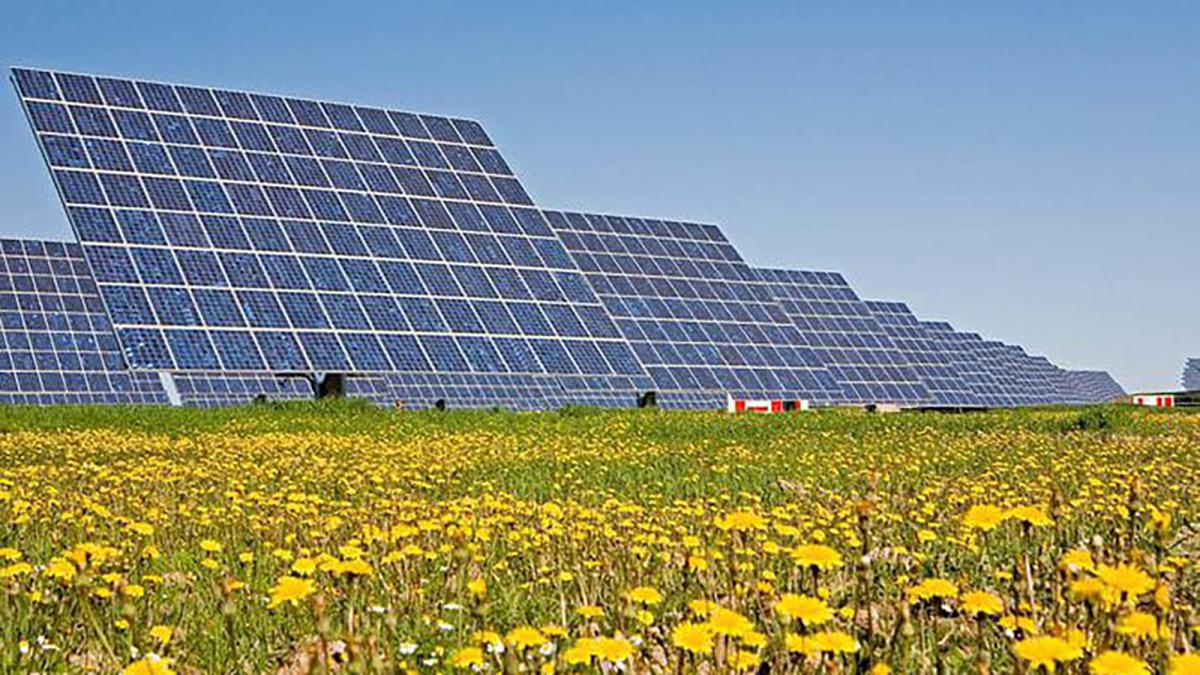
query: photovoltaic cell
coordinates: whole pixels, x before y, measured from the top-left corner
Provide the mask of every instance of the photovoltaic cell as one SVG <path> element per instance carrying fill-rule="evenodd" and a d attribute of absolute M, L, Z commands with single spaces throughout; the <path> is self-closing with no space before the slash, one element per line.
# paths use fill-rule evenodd
<path fill-rule="evenodd" d="M 716 226 L 641 218 L 547 211 L 545 216 L 611 315 L 621 335 L 627 338 L 654 381 L 663 406 L 710 407 L 721 405 L 726 393 L 743 398 L 806 399 L 819 403 L 833 403 L 843 398 L 839 385 L 804 344 L 796 327 L 775 301 L 770 289 L 744 261 Z"/>
<path fill-rule="evenodd" d="M 846 404 L 891 403 L 912 406 L 938 403 L 925 384 L 909 354 L 900 348 L 840 273 L 770 269 L 755 269 L 756 273 L 769 287 L 776 300 L 796 326 L 803 343 L 829 371 L 840 386 L 845 398 L 838 402 Z"/>
<path fill-rule="evenodd" d="M 258 94 L 15 68 L 15 82 L 131 367 L 150 370 L 324 371 L 527 376 L 591 399 L 612 394 L 624 402 L 651 383 L 629 345 L 605 319 L 604 308 L 482 128 L 474 121 Z M 469 306 L 486 299 L 491 302 L 487 324 Z M 498 339 L 515 343 L 501 350 Z"/>
<path fill-rule="evenodd" d="M 59 242 L 0 239 L 0 402 L 13 404 L 162 403 L 166 400 L 156 375 L 128 371 L 92 278 L 78 245 Z"/>
<path fill-rule="evenodd" d="M 933 396 L 936 405 L 947 407 L 972 407 L 984 405 L 983 397 L 973 390 L 964 374 L 959 368 L 963 357 L 960 351 L 957 364 L 949 345 L 939 339 L 924 326 L 903 302 L 866 301 L 866 306 L 879 324 L 917 372 Z"/>

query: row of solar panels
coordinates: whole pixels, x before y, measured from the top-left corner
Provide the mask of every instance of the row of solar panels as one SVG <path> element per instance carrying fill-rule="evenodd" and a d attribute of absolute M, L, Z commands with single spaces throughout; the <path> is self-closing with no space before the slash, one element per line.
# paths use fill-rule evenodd
<path fill-rule="evenodd" d="M 948 324 L 921 322 L 900 302 L 862 302 L 839 274 L 774 270 L 754 270 L 797 326 L 797 332 L 835 379 L 838 393 L 821 402 L 831 404 L 886 402 L 945 407 L 1006 406 L 1107 401 L 1124 394 L 1107 373 L 1061 370 L 1039 357 L 1030 357 L 1020 349 L 952 330 Z M 56 242 L 2 240 L 0 250 L 0 401 L 16 403 L 163 403 L 168 399 L 158 373 L 128 369 L 79 245 Z M 349 379 L 349 393 L 383 402 L 408 401 L 417 406 L 442 399 L 459 406 L 500 406 L 535 409 L 575 403 L 618 406 L 633 404 L 636 385 L 602 395 L 568 391 L 546 378 L 499 373 L 383 373 Z M 195 406 L 246 402 L 260 396 L 275 400 L 311 398 L 311 384 L 303 378 L 237 371 L 175 371 L 171 379 L 181 401 Z M 663 392 L 663 404 L 684 407 L 715 407 L 721 402 L 722 388 L 684 387 L 680 379 L 704 380 L 726 366 L 697 359 L 665 365 L 647 362 L 653 382 L 642 387 Z M 678 342 L 644 340 L 630 328 L 625 332 L 639 356 Z M 745 349 L 728 344 L 721 349 L 729 356 Z"/>
<path fill-rule="evenodd" d="M 1191 358 L 1186 361 L 1183 371 L 1182 378 L 1182 384 L 1185 390 L 1192 391 L 1200 391 L 1200 358 Z"/>
<path fill-rule="evenodd" d="M 80 244 L 2 241 L 0 388 L 13 401 L 162 400 L 200 404 L 310 396 L 307 382 L 274 374 L 351 373 L 350 392 L 384 401 L 539 409 L 574 403 L 627 407 L 641 392 L 654 391 L 665 407 L 719 407 L 726 397 L 806 399 L 818 405 L 889 403 L 911 406 L 991 406 L 1103 400 L 1113 392 L 1008 345 L 919 321 L 900 303 L 865 303 L 839 274 L 751 268 L 715 225 L 539 210 L 478 122 L 286 97 L 16 68 L 13 79 Z"/>

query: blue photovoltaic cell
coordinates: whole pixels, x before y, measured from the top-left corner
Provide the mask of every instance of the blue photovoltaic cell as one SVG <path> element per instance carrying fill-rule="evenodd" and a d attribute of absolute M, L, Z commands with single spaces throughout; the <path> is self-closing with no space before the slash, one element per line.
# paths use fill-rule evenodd
<path fill-rule="evenodd" d="M 985 405 L 982 398 L 971 388 L 946 345 L 927 330 L 905 304 L 897 302 L 867 301 L 866 305 L 882 328 L 905 355 L 933 395 L 938 406 L 959 407 L 973 407 Z"/>
<path fill-rule="evenodd" d="M 90 403 L 166 403 L 166 399 L 156 375 L 128 371 L 79 245 L 71 243 L 0 239 L 0 403 L 35 404 Z"/>
<path fill-rule="evenodd" d="M 844 396 L 835 380 L 804 344 L 797 329 L 773 298 L 770 290 L 744 261 L 716 226 L 649 219 L 548 211 L 545 215 L 613 318 L 654 380 L 662 405 L 684 407 L 710 407 L 720 404 L 727 393 L 742 398 L 803 399 L 833 404 Z"/>
<path fill-rule="evenodd" d="M 901 350 L 842 276 L 838 273 L 773 269 L 755 269 L 756 273 L 767 283 L 775 299 L 799 330 L 800 337 L 838 382 L 845 397 L 838 403 L 851 404 L 892 403 L 900 405 L 930 405 L 943 402 L 934 398 L 906 352 Z"/>
<path fill-rule="evenodd" d="M 536 377 L 586 398 L 626 404 L 651 382 L 628 344 L 604 317 L 603 307 L 481 127 L 473 121 L 338 104 L 146 82 L 15 69 L 14 80 L 131 365 L 140 369 L 181 370 L 412 372 L 412 364 L 470 377 L 497 374 Z M 462 310 L 452 297 L 471 304 L 485 298 L 496 302 L 488 324 Z M 397 335 L 414 338 L 415 358 L 398 358 L 384 343 Z M 530 358 L 513 362 L 493 342 L 503 336 Z M 250 340 L 232 341 L 231 333 L 244 333 Z"/>
<path fill-rule="evenodd" d="M 1181 380 L 1182 385 L 1186 390 L 1193 391 L 1200 391 L 1200 358 L 1189 358 L 1185 364 Z"/>

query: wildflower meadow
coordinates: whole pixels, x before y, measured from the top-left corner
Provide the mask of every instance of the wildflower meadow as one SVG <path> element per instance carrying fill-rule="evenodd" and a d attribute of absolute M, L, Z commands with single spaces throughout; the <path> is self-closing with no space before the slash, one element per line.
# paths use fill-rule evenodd
<path fill-rule="evenodd" d="M 201 673 L 517 672 L 692 673 L 1200 673 L 1200 634 L 1197 515 L 1200 508 L 1200 414 L 1114 407 L 949 414 L 824 411 L 774 416 L 731 416 L 715 413 L 568 410 L 556 413 L 400 412 L 344 403 L 258 406 L 227 410 L 14 408 L 0 410 L 0 672 Z"/>

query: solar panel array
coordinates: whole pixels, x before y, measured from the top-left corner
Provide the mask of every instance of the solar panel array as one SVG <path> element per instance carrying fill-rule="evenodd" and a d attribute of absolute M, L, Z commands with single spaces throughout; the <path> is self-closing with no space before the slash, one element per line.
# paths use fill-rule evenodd
<path fill-rule="evenodd" d="M 856 294 L 841 274 L 828 272 L 770 269 L 755 269 L 756 273 L 768 284 L 773 296 L 796 326 L 802 339 L 841 386 L 844 396 L 839 402 L 847 404 L 863 404 L 883 401 L 908 405 L 934 404 L 938 402 L 927 386 L 907 351 L 898 348 L 892 336 L 880 324 L 878 318 Z"/>
<path fill-rule="evenodd" d="M 128 372 L 79 245 L 62 243 L 0 239 L 0 402 L 23 404 L 80 403 L 163 403 L 165 399 L 155 374 Z"/>
<path fill-rule="evenodd" d="M 726 392 L 742 398 L 809 399 L 823 404 L 844 398 L 838 383 L 806 344 L 795 325 L 776 302 L 771 291 L 715 226 L 629 217 L 547 211 L 547 219 L 650 374 L 665 406 L 720 406 Z"/>
<path fill-rule="evenodd" d="M 346 392 L 382 403 L 545 409 L 571 404 L 628 406 L 649 390 L 667 407 L 720 407 L 728 394 L 741 398 L 806 399 L 820 405 L 887 402 L 910 406 L 1012 405 L 1083 398 L 1082 390 L 1108 391 L 1101 376 L 1073 379 L 1044 358 L 940 324 L 921 323 L 902 303 L 864 303 L 838 273 L 751 269 L 717 226 L 676 221 L 540 210 L 482 127 L 473 120 L 238 91 L 18 68 L 12 78 L 80 244 L 3 242 L 1 402 L 123 401 L 209 405 L 311 398 L 315 381 L 326 373 L 347 373 Z"/>
<path fill-rule="evenodd" d="M 896 302 L 868 301 L 866 306 L 921 377 L 934 398 L 934 404 L 944 407 L 976 407 L 985 405 L 982 395 L 972 389 L 965 376 L 959 369 L 950 350 L 924 326 L 904 303 Z"/>
<path fill-rule="evenodd" d="M 1200 358 L 1189 358 L 1185 364 L 1182 376 L 1182 384 L 1185 389 L 1191 391 L 1200 391 Z"/>
<path fill-rule="evenodd" d="M 569 391 L 634 392 L 648 384 L 645 371 L 481 125 L 469 120 L 205 88 L 17 69 L 14 80 L 132 367 L 169 370 L 392 372 L 458 377 L 474 388 L 488 388 L 495 376 L 518 375 Z"/>

